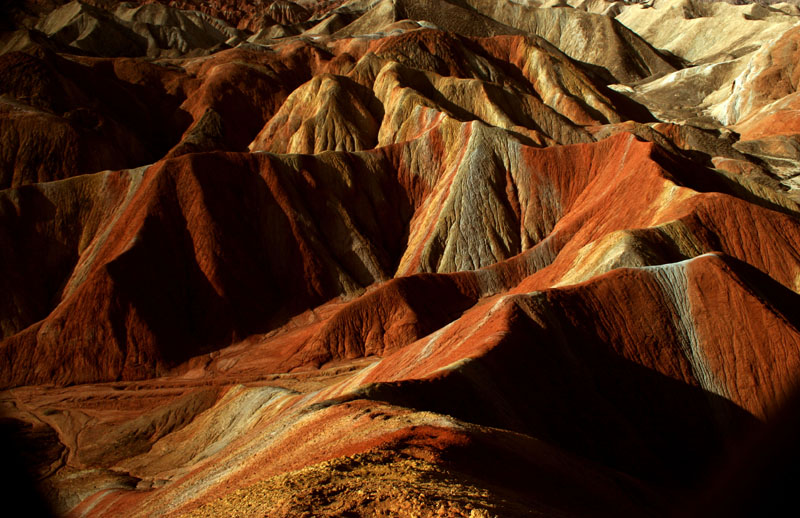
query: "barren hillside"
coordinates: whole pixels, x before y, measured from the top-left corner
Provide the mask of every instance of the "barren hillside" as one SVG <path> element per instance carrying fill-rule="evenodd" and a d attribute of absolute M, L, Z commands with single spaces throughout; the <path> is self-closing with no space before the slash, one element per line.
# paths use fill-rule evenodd
<path fill-rule="evenodd" d="M 207 1 L 21 0 L 5 5 L 0 28 L 0 425 L 32 483 L 53 515 L 72 517 L 535 516 L 753 516 L 786 495 L 770 482 L 799 451 L 792 444 L 800 356 L 800 9 L 794 3 L 578 0 L 307 0 Z"/>

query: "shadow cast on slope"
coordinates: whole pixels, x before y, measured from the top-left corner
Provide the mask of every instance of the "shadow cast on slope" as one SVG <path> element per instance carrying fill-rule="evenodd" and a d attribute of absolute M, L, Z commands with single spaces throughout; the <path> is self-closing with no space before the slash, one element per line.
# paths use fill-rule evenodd
<path fill-rule="evenodd" d="M 37 481 L 39 473 L 38 468 L 42 465 L 56 460 L 62 453 L 52 448 L 53 444 L 61 446 L 54 431 L 48 427 L 51 437 L 42 437 L 42 433 L 32 441 L 25 433 L 25 423 L 6 417 L 0 412 L 0 445 L 3 461 L 0 470 L 0 497 L 14 508 L 13 502 L 24 508 L 24 515 L 33 518 L 50 518 L 56 516 L 54 510 L 47 504 L 47 500 Z M 43 447 L 44 441 L 49 443 Z"/>
<path fill-rule="evenodd" d="M 730 518 L 761 516 L 782 516 L 797 505 L 797 488 L 800 483 L 800 444 L 797 439 L 800 435 L 800 389 L 793 394 L 773 417 L 737 444 L 736 450 L 715 466 L 702 490 L 698 491 L 691 504 L 674 512 L 675 518 L 725 517 Z"/>
<path fill-rule="evenodd" d="M 650 158 L 659 165 L 664 171 L 668 171 L 672 179 L 678 184 L 702 193 L 715 192 L 729 195 L 756 205 L 798 218 L 797 212 L 758 195 L 739 183 L 714 170 L 697 164 L 687 159 L 673 155 L 663 148 L 656 146 Z"/>
<path fill-rule="evenodd" d="M 124 313 L 130 304 L 140 315 L 167 365 L 174 365 L 194 355 L 217 349 L 245 336 L 266 331 L 277 321 L 282 322 L 312 305 L 325 301 L 325 286 L 298 287 L 292 280 L 302 278 L 304 260 L 301 245 L 292 234 L 290 221 L 266 183 L 258 174 L 246 167 L 213 154 L 187 156 L 168 164 L 155 180 L 156 197 L 147 208 L 147 215 L 130 248 L 106 266 L 114 282 L 118 309 L 123 312 L 113 318 L 120 343 L 127 343 L 133 335 Z M 179 199 L 192 199 L 192 205 L 186 207 Z"/>
<path fill-rule="evenodd" d="M 4 249 L 0 257 L 0 269 L 7 273 L 0 283 L 6 295 L 0 303 L 0 314 L 6 319 L 13 320 L 16 325 L 14 329 L 6 322 L 0 337 L 9 336 L 46 317 L 56 306 L 60 300 L 65 285 L 78 260 L 78 252 L 50 233 L 41 231 L 41 226 L 56 220 L 58 208 L 48 197 L 35 187 L 23 186 L 7 197 L 0 192 L 0 248 Z"/>
<path fill-rule="evenodd" d="M 465 421 L 517 431 L 543 440 L 612 468 L 657 484 L 678 489 L 695 486 L 702 479 L 710 464 L 721 457 L 732 438 L 753 427 L 757 419 L 725 398 L 666 376 L 616 355 L 601 344 L 580 344 L 585 338 L 575 336 L 565 343 L 549 339 L 526 318 L 517 315 L 512 318 L 509 330 L 499 344 L 483 355 L 431 379 L 380 383 L 364 387 L 355 396 L 451 415 Z"/>

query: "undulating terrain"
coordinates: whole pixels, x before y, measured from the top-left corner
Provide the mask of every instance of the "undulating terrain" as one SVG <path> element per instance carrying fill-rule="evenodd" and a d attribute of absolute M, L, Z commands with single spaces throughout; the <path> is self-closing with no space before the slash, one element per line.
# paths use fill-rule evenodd
<path fill-rule="evenodd" d="M 800 8 L 790 3 L 578 0 L 156 0 L 16 0 L 4 4 L 0 20 L 0 431 L 18 491 L 36 486 L 53 515 L 72 517 L 170 517 L 443 516 L 447 517 L 764 516 L 781 496 L 777 475 L 798 452 L 800 400 L 793 399 L 800 365 Z M 28 496 L 29 515 L 48 512 L 35 496 Z"/>

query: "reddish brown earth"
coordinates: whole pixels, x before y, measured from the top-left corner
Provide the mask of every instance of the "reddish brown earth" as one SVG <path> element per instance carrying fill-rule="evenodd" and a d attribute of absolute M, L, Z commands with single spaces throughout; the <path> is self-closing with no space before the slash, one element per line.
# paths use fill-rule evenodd
<path fill-rule="evenodd" d="M 424 1 L 66 2 L 46 0 L 10 4 L 0 30 L 0 421 L 4 442 L 23 467 L 8 467 L 22 489 L 39 491 L 55 515 L 82 516 L 688 516 L 720 509 L 744 516 L 754 508 L 721 500 L 744 483 L 773 503 L 786 495 L 775 489 L 770 437 L 785 445 L 800 368 L 800 208 L 795 7 L 710 6 L 672 0 L 674 10 L 611 2 L 530 3 L 449 0 L 434 8 Z M 658 24 L 711 27 L 735 20 L 750 42 L 719 41 L 725 52 L 709 54 L 701 37 L 666 42 Z M 763 450 L 767 461 L 746 467 Z"/>

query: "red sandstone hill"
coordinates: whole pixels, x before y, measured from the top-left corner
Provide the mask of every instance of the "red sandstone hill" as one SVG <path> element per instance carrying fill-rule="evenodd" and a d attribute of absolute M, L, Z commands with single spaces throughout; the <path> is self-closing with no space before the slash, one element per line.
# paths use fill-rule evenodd
<path fill-rule="evenodd" d="M 140 2 L 31 0 L 6 6 L 0 46 L 0 428 L 57 516 L 689 516 L 717 508 L 742 514 L 723 494 L 738 483 L 776 499 L 767 466 L 750 476 L 743 467 L 775 435 L 792 411 L 800 363 L 800 211 L 797 187 L 800 147 L 795 117 L 797 8 L 789 4 L 739 5 L 670 0 L 655 5 L 593 0 L 585 2 L 388 1 Z M 736 27 L 710 43 L 697 35 L 720 26 Z"/>

